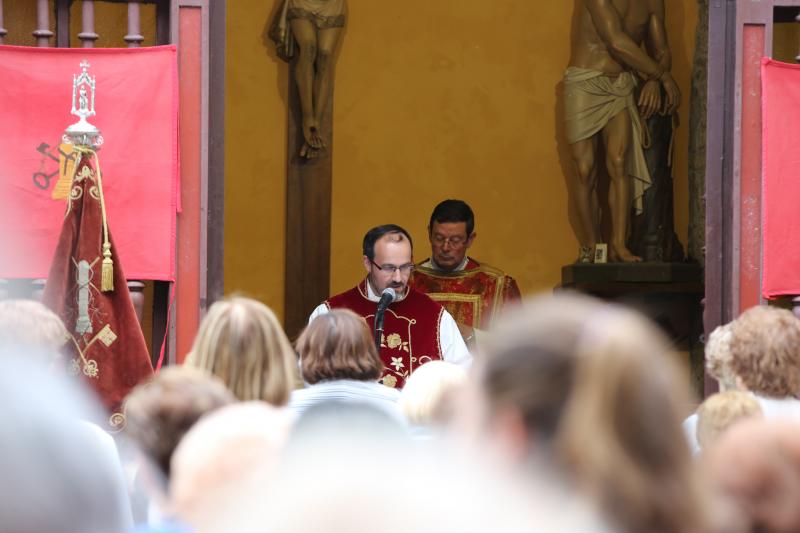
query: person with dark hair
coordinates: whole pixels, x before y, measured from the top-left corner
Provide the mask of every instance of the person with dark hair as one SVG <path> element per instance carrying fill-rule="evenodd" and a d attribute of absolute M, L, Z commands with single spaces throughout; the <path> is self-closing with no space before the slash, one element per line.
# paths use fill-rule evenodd
<path fill-rule="evenodd" d="M 440 305 L 427 296 L 409 287 L 409 278 L 414 268 L 411 237 L 405 229 L 392 223 L 370 229 L 365 235 L 363 241 L 363 264 L 368 276 L 355 287 L 330 298 L 318 306 L 311 315 L 310 321 L 334 308 L 348 308 L 366 320 L 372 331 L 377 305 L 386 289 L 392 289 L 396 296 L 386 309 L 384 316 L 384 331 L 380 340 L 380 355 L 383 366 L 381 381 L 385 386 L 402 388 L 407 378 L 416 368 L 429 361 L 441 359 L 468 367 L 472 360 L 453 317 Z"/>
<path fill-rule="evenodd" d="M 474 329 L 489 330 L 505 304 L 519 302 L 520 291 L 515 280 L 500 270 L 467 256 L 467 252 L 478 235 L 474 230 L 474 213 L 468 204 L 461 200 L 449 199 L 441 202 L 434 209 L 429 221 L 428 232 L 432 256 L 417 265 L 410 281 L 412 287 L 431 296 L 448 310 L 455 319 L 466 341 L 473 340 Z"/>

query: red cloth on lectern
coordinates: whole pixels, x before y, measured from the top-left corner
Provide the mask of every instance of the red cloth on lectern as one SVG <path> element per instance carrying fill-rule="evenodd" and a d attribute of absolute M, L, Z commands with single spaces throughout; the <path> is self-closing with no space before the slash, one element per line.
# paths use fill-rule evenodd
<path fill-rule="evenodd" d="M 105 141 L 101 149 L 102 169 L 107 176 L 104 185 L 110 220 L 115 230 L 119 251 L 131 279 L 174 280 L 175 218 L 178 207 L 178 94 L 176 48 L 172 46 L 122 49 L 48 48 L 0 46 L 0 170 L 0 278 L 42 278 L 46 276 L 59 234 L 74 157 L 70 146 L 61 142 L 64 130 L 79 119 L 71 114 L 73 75 L 81 73 L 80 62 L 89 61 L 88 75 L 96 77 L 96 115 L 87 119 L 100 129 Z"/>
<path fill-rule="evenodd" d="M 380 355 L 384 366 L 382 377 L 383 384 L 390 387 L 402 388 L 406 380 L 415 369 L 430 361 L 443 359 L 439 336 L 439 324 L 444 308 L 426 296 L 410 288 L 406 297 L 402 300 L 389 305 L 384 316 L 384 332 L 381 341 Z M 328 299 L 325 303 L 329 309 L 346 308 L 365 318 L 372 332 L 377 303 L 368 299 L 366 279 L 352 289 Z"/>
<path fill-rule="evenodd" d="M 121 401 L 135 385 L 152 376 L 153 372 L 142 331 L 139 325 L 127 286 L 121 263 L 109 231 L 114 272 L 114 291 L 101 293 L 101 266 L 103 258 L 103 229 L 99 190 L 94 167 L 88 157 L 84 156 L 79 163 L 78 172 L 72 186 L 66 214 L 44 292 L 43 301 L 60 316 L 72 337 L 66 349 L 69 356 L 68 367 L 71 373 L 81 375 L 98 394 L 111 414 L 110 426 L 119 430 L 124 421 L 121 414 Z"/>
<path fill-rule="evenodd" d="M 800 190 L 800 66 L 782 63 L 765 58 L 762 62 L 763 134 L 763 188 L 762 192 L 763 240 L 762 290 L 765 298 L 773 298 L 783 295 L 800 295 L 800 210 L 798 203 Z"/>
<path fill-rule="evenodd" d="M 415 289 L 426 294 L 444 307 L 454 318 L 458 324 L 485 330 L 489 330 L 505 305 L 520 302 L 521 296 L 516 281 L 502 271 L 491 266 L 480 263 L 469 257 L 464 270 L 453 272 L 444 272 L 423 266 L 427 260 L 417 265 L 409 283 Z"/>

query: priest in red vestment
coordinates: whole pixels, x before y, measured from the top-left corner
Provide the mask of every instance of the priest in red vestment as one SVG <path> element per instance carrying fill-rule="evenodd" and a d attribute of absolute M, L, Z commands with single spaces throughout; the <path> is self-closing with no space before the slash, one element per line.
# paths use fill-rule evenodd
<path fill-rule="evenodd" d="M 445 200 L 436 206 L 431 216 L 428 228 L 432 252 L 431 257 L 417 265 L 409 282 L 411 287 L 426 294 L 446 308 L 454 318 L 467 342 L 471 341 L 475 330 L 489 330 L 505 305 L 520 301 L 520 292 L 515 280 L 499 269 L 477 261 L 465 254 L 477 236 L 474 230 L 474 214 L 469 205 L 460 200 Z"/>
<path fill-rule="evenodd" d="M 371 229 L 365 236 L 363 242 L 363 263 L 368 275 L 356 287 L 328 299 L 315 309 L 309 321 L 333 308 L 348 308 L 363 317 L 372 330 L 378 301 L 385 288 L 393 288 L 397 295 L 396 300 L 389 304 L 384 316 L 384 330 L 380 340 L 380 353 L 384 368 L 381 380 L 385 386 L 401 388 L 410 374 L 421 365 L 433 360 L 443 360 L 464 366 L 470 366 L 472 358 L 453 318 L 443 307 L 427 296 L 409 287 L 408 280 L 414 268 L 412 256 L 412 241 L 407 231 L 397 225 L 389 224 Z"/>

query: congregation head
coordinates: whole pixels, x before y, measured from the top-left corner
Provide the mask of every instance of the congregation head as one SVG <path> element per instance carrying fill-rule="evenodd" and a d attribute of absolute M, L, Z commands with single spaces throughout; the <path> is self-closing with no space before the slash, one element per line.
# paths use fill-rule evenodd
<path fill-rule="evenodd" d="M 171 460 L 170 496 L 174 512 L 195 529 L 196 533 L 211 533 L 226 531 L 235 514 L 236 504 L 249 494 L 270 486 L 279 467 L 284 445 L 289 432 L 289 420 L 282 411 L 264 402 L 252 401 L 225 406 L 204 417 L 192 427 L 178 445 Z"/>
<path fill-rule="evenodd" d="M 48 372 L 43 358 L 30 358 L 30 349 L 13 349 L 0 347 L 0 401 L 4 407 L 0 411 L 0 437 L 3 443 L 3 452 L 0 456 L 0 474 L 6 482 L 0 502 L 3 530 L 19 533 L 37 533 L 47 531 L 59 531 L 67 533 L 122 533 L 132 526 L 131 512 L 113 439 L 99 427 L 107 417 L 93 396 L 78 383 L 68 380 L 61 372 Z"/>
<path fill-rule="evenodd" d="M 730 344 L 731 360 L 731 370 L 738 378 L 743 386 L 755 394 L 776 398 L 792 397 L 800 392 L 800 320 L 788 310 L 767 306 L 756 306 L 744 312 L 732 323 Z"/>
<path fill-rule="evenodd" d="M 187 364 L 203 369 L 220 378 L 239 400 L 262 400 L 277 406 L 285 404 L 294 385 L 296 373 L 295 354 L 276 316 L 265 304 L 252 299 L 238 296 L 224 299 L 213 304 L 201 323 L 191 350 L 187 357 Z"/>
<path fill-rule="evenodd" d="M 482 346 L 483 355 L 473 379 L 473 401 L 477 400 L 475 425 L 489 437 L 489 446 L 515 462 L 535 461 L 555 465 L 625 531 L 651 530 L 657 523 L 661 531 L 689 531 L 703 523 L 701 488 L 692 467 L 688 447 L 680 428 L 683 411 L 690 401 L 688 386 L 666 340 L 657 328 L 635 312 L 580 296 L 560 294 L 532 300 L 504 320 Z"/>
<path fill-rule="evenodd" d="M 138 385 L 125 399 L 124 410 L 127 422 L 125 430 L 144 453 L 153 460 L 168 480 L 170 473 L 170 461 L 175 448 L 186 433 L 202 416 L 216 409 L 236 402 L 236 398 L 232 394 L 219 379 L 199 369 L 183 365 L 163 369 L 149 381 Z"/>
<path fill-rule="evenodd" d="M 69 334 L 61 319 L 50 309 L 38 301 L 23 299 L 17 300 L 11 299 L 9 300 L 0 300 L 0 345 L 7 345 L 40 349 L 56 356 L 69 339 Z"/>
<path fill-rule="evenodd" d="M 296 346 L 300 359 L 302 377 L 306 383 L 313 384 L 327 380 L 348 379 L 364 381 L 378 381 L 384 367 L 378 355 L 372 335 L 364 319 L 347 309 L 334 309 L 313 319 L 297 340 Z"/>

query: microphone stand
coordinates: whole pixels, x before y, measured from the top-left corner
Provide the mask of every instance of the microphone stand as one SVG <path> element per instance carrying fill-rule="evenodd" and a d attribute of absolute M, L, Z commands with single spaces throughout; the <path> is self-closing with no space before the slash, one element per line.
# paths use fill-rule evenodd
<path fill-rule="evenodd" d="M 376 313 L 375 317 L 374 328 L 374 336 L 376 347 L 378 354 L 380 354 L 381 344 L 381 340 L 383 335 L 384 327 L 384 322 L 385 308 L 379 308 Z"/>

